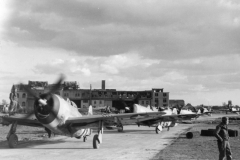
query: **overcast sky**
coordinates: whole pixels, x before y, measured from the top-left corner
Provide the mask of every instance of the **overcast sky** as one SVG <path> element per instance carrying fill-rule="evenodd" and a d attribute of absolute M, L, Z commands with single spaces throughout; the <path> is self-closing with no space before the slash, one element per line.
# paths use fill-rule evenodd
<path fill-rule="evenodd" d="M 106 88 L 121 90 L 150 90 L 154 88 L 164 88 L 164 92 L 170 92 L 170 99 L 184 99 L 186 103 L 194 105 L 219 105 L 230 100 L 236 105 L 240 105 L 240 8 L 240 2 L 236 0 L 123 0 L 103 0 L 99 1 L 85 0 L 44 0 L 38 1 L 0 0 L 0 100 L 5 99 L 9 102 L 9 95 L 12 85 L 21 82 L 26 83 L 30 80 L 35 81 L 47 81 L 52 84 L 58 77 L 60 73 L 64 73 L 68 81 L 78 81 L 83 89 L 89 88 L 90 83 L 95 90 L 101 88 L 101 80 L 106 80 Z"/>

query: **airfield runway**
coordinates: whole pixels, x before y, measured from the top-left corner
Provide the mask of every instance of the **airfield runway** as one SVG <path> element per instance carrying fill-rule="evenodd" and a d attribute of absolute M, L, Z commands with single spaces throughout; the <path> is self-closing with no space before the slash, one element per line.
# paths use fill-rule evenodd
<path fill-rule="evenodd" d="M 93 149 L 92 144 L 92 139 L 95 132 L 88 138 L 87 142 L 83 142 L 83 139 L 78 139 L 61 136 L 57 136 L 53 138 L 49 139 L 44 137 L 38 136 L 45 134 L 42 130 L 33 131 L 31 137 L 36 137 L 29 140 L 23 134 L 27 132 L 27 127 L 21 130 L 21 128 L 17 131 L 19 136 L 20 141 L 18 147 L 14 149 L 9 149 L 7 142 L 4 138 L 0 139 L 0 159 L 21 159 L 19 160 L 33 159 L 37 160 L 38 159 L 50 160 L 55 159 L 59 160 L 64 159 L 64 160 L 69 159 L 73 160 L 77 159 L 90 160 L 137 160 L 160 159 L 164 159 L 165 158 L 159 154 L 167 154 L 167 158 L 170 154 L 174 154 L 173 148 L 168 148 L 175 145 L 170 145 L 177 141 L 177 138 L 182 135 L 190 128 L 197 128 L 199 125 L 199 123 L 192 124 L 180 124 L 176 127 L 171 128 L 169 132 L 165 129 L 161 134 L 156 134 L 153 127 L 147 127 L 143 126 L 139 127 L 135 126 L 124 126 L 124 132 L 120 133 L 114 130 L 104 130 L 103 141 L 99 149 Z M 223 115 L 215 115 L 211 117 L 205 117 L 199 118 L 199 122 L 200 121 L 212 120 Z M 191 143 L 195 140 L 194 139 L 190 140 L 184 138 L 186 144 Z M 5 129 L 6 134 L 10 127 L 2 127 L 1 125 L 0 130 Z M 181 159 L 173 156 L 166 159 Z M 165 147 L 167 152 L 163 152 Z M 189 152 L 191 152 L 191 148 L 188 148 Z M 4 134 L 2 131 L 0 134 Z"/>

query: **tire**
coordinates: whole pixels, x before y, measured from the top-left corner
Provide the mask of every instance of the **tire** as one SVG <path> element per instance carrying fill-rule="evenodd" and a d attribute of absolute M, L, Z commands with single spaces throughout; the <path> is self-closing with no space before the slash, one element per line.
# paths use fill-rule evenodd
<path fill-rule="evenodd" d="M 217 129 L 208 129 L 209 133 L 208 132 L 209 135 L 207 136 L 215 136 L 216 130 Z"/>
<path fill-rule="evenodd" d="M 237 137 L 237 136 L 238 132 L 237 134 L 236 130 L 228 130 L 229 137 Z"/>
<path fill-rule="evenodd" d="M 98 149 L 100 147 L 100 143 L 98 139 L 98 135 L 96 135 L 98 134 L 94 135 L 93 140 L 93 147 L 94 149 Z"/>
<path fill-rule="evenodd" d="M 191 132 L 187 132 L 186 136 L 188 139 L 192 139 L 193 137 L 193 133 Z"/>
<path fill-rule="evenodd" d="M 119 126 L 122 127 L 118 129 L 118 132 L 123 132 L 123 126 Z"/>
<path fill-rule="evenodd" d="M 201 136 L 209 136 L 209 131 L 207 130 L 201 130 Z"/>
<path fill-rule="evenodd" d="M 8 144 L 10 148 L 16 148 L 16 147 L 18 144 L 18 138 L 16 134 L 11 134 L 8 140 Z"/>
<path fill-rule="evenodd" d="M 198 137 L 200 135 L 199 131 L 190 131 L 192 132 L 187 132 L 186 137 L 186 138 L 190 139 Z"/>

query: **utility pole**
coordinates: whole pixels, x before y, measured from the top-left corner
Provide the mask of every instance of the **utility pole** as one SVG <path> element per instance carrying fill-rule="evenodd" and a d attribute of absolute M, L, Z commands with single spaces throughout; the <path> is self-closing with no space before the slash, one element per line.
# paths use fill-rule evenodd
<path fill-rule="evenodd" d="M 92 87 L 90 83 L 90 103 L 89 101 L 90 105 L 92 105 Z"/>

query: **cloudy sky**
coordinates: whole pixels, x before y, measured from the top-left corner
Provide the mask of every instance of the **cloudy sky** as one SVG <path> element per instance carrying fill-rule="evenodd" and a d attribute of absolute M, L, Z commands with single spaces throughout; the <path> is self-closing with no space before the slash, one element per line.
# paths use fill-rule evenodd
<path fill-rule="evenodd" d="M 184 99 L 186 103 L 211 105 L 219 105 L 231 99 L 234 105 L 240 105 L 240 2 L 236 0 L 147 0 L 103 0 L 99 1 L 85 0 L 45 0 L 37 1 L 27 0 L 23 1 L 15 0 L 0 0 L 0 101 L 8 98 L 12 85 L 21 82 L 26 83 L 30 80 L 54 82 L 60 73 L 64 73 L 69 81 L 78 81 L 81 88 L 89 88 L 90 83 L 96 89 L 101 88 L 101 80 L 106 80 L 106 88 L 114 88 L 118 90 L 149 90 L 153 88 L 164 88 L 164 92 L 170 92 L 170 99 Z"/>

